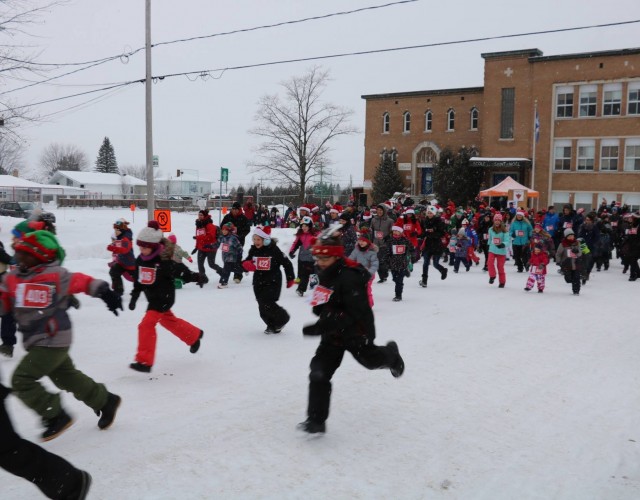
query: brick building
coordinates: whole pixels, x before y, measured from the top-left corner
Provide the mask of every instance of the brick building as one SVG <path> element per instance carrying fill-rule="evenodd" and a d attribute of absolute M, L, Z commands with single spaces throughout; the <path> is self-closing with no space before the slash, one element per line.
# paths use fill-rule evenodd
<path fill-rule="evenodd" d="M 415 195 L 432 193 L 431 174 L 443 148 L 476 147 L 479 157 L 474 163 L 486 169 L 484 187 L 491 187 L 508 175 L 540 192 L 539 207 L 569 203 L 577 208 L 598 206 L 602 197 L 640 208 L 640 48 L 551 56 L 543 56 L 539 49 L 484 53 L 484 87 L 478 87 L 366 95 L 365 157 L 364 168 L 365 189 L 369 190 L 383 150 L 396 150 L 398 166 L 407 191 Z M 539 126 L 536 140 L 536 112 Z"/>

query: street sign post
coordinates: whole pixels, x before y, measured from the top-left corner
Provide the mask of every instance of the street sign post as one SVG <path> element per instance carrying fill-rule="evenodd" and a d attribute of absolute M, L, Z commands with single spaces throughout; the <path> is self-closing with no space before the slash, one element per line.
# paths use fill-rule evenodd
<path fill-rule="evenodd" d="M 155 167 L 159 167 L 159 156 L 157 155 L 153 155 L 152 158 L 152 165 L 155 169 Z"/>

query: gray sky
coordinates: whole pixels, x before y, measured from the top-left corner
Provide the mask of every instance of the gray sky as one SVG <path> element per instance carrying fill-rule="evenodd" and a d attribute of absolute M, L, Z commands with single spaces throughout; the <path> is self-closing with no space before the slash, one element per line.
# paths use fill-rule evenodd
<path fill-rule="evenodd" d="M 364 94 L 475 86 L 483 85 L 483 52 L 538 48 L 546 55 L 640 47 L 640 24 L 631 25 L 488 41 L 229 71 L 217 79 L 167 78 L 153 86 L 154 153 L 160 156 L 160 170 L 173 175 L 178 168 L 198 170 L 200 178 L 217 180 L 220 167 L 230 168 L 230 187 L 261 177 L 244 168 L 259 140 L 249 134 L 260 96 L 279 92 L 279 83 L 317 64 L 330 70 L 332 78 L 323 99 L 354 110 L 352 123 L 362 132 L 333 142 L 333 181 L 348 186 L 350 174 L 355 185 L 362 183 L 365 102 L 359 97 Z M 640 19 L 640 5 L 637 0 L 551 0 L 523 1 L 473 0 L 441 2 L 422 0 L 411 3 L 281 27 L 156 47 L 153 51 L 153 75 L 160 75 L 331 54 L 425 44 Z M 41 51 L 38 62 L 81 62 L 120 54 L 144 46 L 144 0 L 75 0 L 56 8 L 30 29 L 31 37 L 12 39 Z M 110 138 L 120 165 L 145 163 L 144 85 L 134 84 L 82 107 L 53 115 L 44 123 L 25 126 L 23 132 L 29 144 L 24 160 L 30 165 L 36 165 L 44 147 L 53 142 L 78 145 L 93 163 L 105 135 Z M 153 0 L 152 5 L 152 39 L 154 43 L 264 25 L 388 3 L 394 0 Z M 144 50 L 123 63 L 118 60 L 51 82 L 8 94 L 24 103 L 41 101 L 97 88 L 71 85 L 105 84 L 144 78 Z M 103 95 L 98 93 L 39 106 L 38 113 L 45 115 L 79 105 Z M 25 82 L 0 79 L 0 92 L 23 86 Z M 60 68 L 47 73 L 47 78 L 74 68 Z M 36 75 L 24 75 L 29 80 L 40 80 Z"/>

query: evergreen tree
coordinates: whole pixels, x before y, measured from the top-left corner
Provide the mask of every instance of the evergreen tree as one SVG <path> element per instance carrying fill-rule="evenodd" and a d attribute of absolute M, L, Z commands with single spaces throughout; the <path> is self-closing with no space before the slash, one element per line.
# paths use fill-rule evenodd
<path fill-rule="evenodd" d="M 119 173 L 114 149 L 108 137 L 105 137 L 99 151 L 96 163 L 95 171 L 105 173 Z"/>
<path fill-rule="evenodd" d="M 396 155 L 392 153 L 390 154 L 383 154 L 380 165 L 378 167 L 373 180 L 373 198 L 374 204 L 380 203 L 392 197 L 394 193 L 403 191 L 403 184 L 401 176 L 393 159 Z"/>
<path fill-rule="evenodd" d="M 470 158 L 478 154 L 477 149 L 463 146 L 456 154 L 448 147 L 443 150 L 440 155 L 439 161 L 434 170 L 433 176 L 434 190 L 438 199 L 444 201 L 451 199 L 457 205 L 465 205 L 469 202 L 475 199 L 478 195 L 484 174 L 482 167 L 472 167 L 469 162 Z"/>

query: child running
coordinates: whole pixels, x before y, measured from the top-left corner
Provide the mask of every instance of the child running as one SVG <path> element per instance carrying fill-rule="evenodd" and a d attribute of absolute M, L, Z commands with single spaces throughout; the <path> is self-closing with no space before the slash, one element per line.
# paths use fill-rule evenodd
<path fill-rule="evenodd" d="M 536 244 L 529 260 L 530 268 L 529 276 L 524 291 L 530 291 L 533 287 L 536 282 L 537 284 L 538 293 L 543 293 L 545 286 L 545 278 L 549 261 L 549 256 L 543 249 L 542 244 Z"/>
<path fill-rule="evenodd" d="M 238 267 L 240 267 L 240 263 L 242 256 L 243 249 L 239 239 L 235 233 L 235 228 L 232 222 L 227 222 L 221 226 L 221 236 L 219 240 L 223 264 L 224 267 L 216 271 L 220 274 L 220 280 L 217 288 L 222 289 L 227 288 L 229 279 L 231 272 L 239 273 L 243 270 L 238 271 Z"/>

